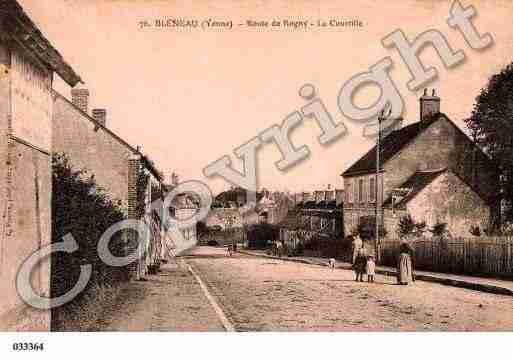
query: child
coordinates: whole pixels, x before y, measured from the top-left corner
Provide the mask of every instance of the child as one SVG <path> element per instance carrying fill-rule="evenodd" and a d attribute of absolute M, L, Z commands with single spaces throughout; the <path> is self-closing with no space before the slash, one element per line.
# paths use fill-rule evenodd
<path fill-rule="evenodd" d="M 366 270 L 368 282 L 374 282 L 375 270 L 375 261 L 374 256 L 370 255 L 367 259 L 366 266 Z"/>

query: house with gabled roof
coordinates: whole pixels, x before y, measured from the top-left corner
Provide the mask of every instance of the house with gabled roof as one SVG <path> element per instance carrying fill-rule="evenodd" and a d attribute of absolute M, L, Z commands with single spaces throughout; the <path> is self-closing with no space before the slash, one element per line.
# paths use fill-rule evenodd
<path fill-rule="evenodd" d="M 397 224 L 402 215 L 410 214 L 416 221 L 425 221 L 429 227 L 437 223 L 446 223 L 450 233 L 455 236 L 468 236 L 471 226 L 487 227 L 497 212 L 498 175 L 488 156 L 446 115 L 440 112 L 440 99 L 434 92 L 429 96 L 426 90 L 420 100 L 420 117 L 419 121 L 391 132 L 381 139 L 379 169 L 378 175 L 376 145 L 342 173 L 345 195 L 343 216 L 346 233 L 355 232 L 361 223 L 375 224 L 376 202 L 382 216 L 382 222 L 387 233 L 394 234 L 397 230 Z"/>

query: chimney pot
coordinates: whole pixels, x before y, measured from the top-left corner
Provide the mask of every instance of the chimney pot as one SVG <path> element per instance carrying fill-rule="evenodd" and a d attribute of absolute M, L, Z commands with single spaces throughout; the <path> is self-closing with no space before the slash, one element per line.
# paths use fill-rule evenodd
<path fill-rule="evenodd" d="M 421 121 L 431 117 L 436 114 L 440 113 L 440 98 L 436 94 L 435 88 L 432 91 L 432 96 L 427 95 L 427 89 L 424 89 L 424 94 L 420 98 L 420 119 Z"/>
<path fill-rule="evenodd" d="M 89 91 L 87 89 L 83 88 L 75 88 L 71 90 L 72 103 L 81 110 L 86 113 L 88 113 L 88 111 Z"/>
<path fill-rule="evenodd" d="M 92 110 L 92 116 L 95 121 L 104 127 L 106 126 L 106 121 L 107 113 L 106 109 L 96 108 Z"/>

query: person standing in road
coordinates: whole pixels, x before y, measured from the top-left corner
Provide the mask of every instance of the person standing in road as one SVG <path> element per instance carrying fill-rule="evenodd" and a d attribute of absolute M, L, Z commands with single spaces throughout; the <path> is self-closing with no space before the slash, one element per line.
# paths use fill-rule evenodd
<path fill-rule="evenodd" d="M 363 246 L 363 242 L 359 234 L 357 234 L 357 235 L 353 237 L 352 248 L 352 263 L 355 264 L 356 259 L 359 252 L 362 250 Z"/>
<path fill-rule="evenodd" d="M 397 280 L 400 285 L 407 285 L 415 280 L 413 272 L 413 263 L 412 259 L 413 251 L 410 245 L 406 243 L 402 243 L 400 246 L 398 261 L 397 266 Z"/>
<path fill-rule="evenodd" d="M 374 282 L 375 270 L 375 266 L 376 266 L 374 257 L 375 256 L 371 255 L 367 257 L 366 268 L 367 280 L 372 283 Z"/>
<path fill-rule="evenodd" d="M 366 269 L 367 258 L 366 258 L 364 250 L 362 246 L 357 252 L 355 260 L 353 266 L 353 270 L 355 271 L 356 277 L 355 281 L 359 282 L 363 282 L 363 274 L 365 273 Z"/>

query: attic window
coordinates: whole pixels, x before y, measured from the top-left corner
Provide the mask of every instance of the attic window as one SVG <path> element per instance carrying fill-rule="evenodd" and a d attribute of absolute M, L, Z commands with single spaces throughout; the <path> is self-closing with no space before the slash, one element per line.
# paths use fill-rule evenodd
<path fill-rule="evenodd" d="M 395 212 L 395 208 L 396 204 L 403 200 L 411 191 L 411 189 L 409 188 L 397 188 L 392 191 L 392 210 L 394 214 Z"/>

